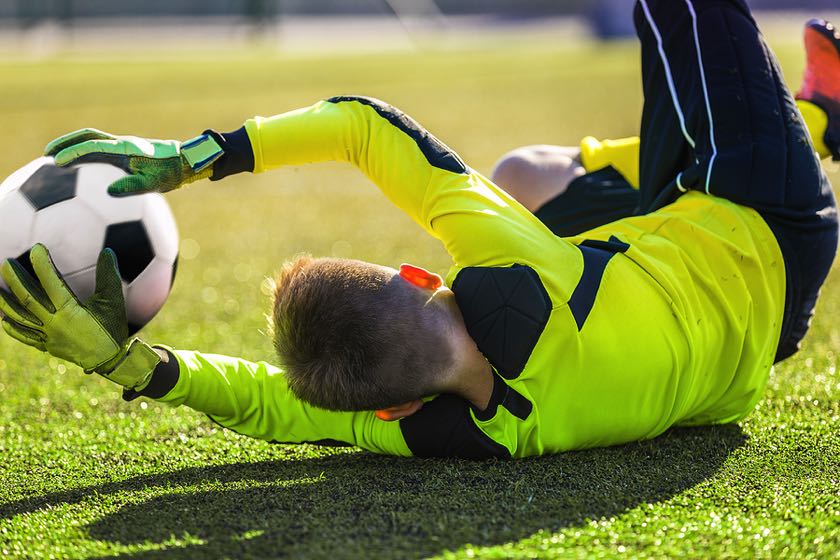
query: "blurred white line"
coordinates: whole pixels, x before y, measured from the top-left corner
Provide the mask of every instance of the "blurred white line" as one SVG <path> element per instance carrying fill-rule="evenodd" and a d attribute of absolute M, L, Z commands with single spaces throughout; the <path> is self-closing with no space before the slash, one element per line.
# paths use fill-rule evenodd
<path fill-rule="evenodd" d="M 168 18 L 142 18 L 76 20 L 71 27 L 63 27 L 51 22 L 26 30 L 8 26 L 0 27 L 0 58 L 37 57 L 60 55 L 107 56 L 107 52 L 132 53 L 142 56 L 177 49 L 182 52 L 221 51 L 237 47 L 255 46 L 275 51 L 280 55 L 314 56 L 414 50 L 425 48 L 441 49 L 457 48 L 498 38 L 513 37 L 526 33 L 552 40 L 575 41 L 589 36 L 585 19 L 570 17 L 510 21 L 484 17 L 464 16 L 440 18 L 433 13 L 429 16 L 405 16 L 405 20 L 390 16 L 358 17 L 292 16 L 280 18 L 273 24 L 255 27 L 238 18 L 203 18 L 199 23 L 194 19 Z"/>
<path fill-rule="evenodd" d="M 157 58 L 171 55 L 173 50 L 192 56 L 234 56 L 241 47 L 257 47 L 269 56 L 316 57 L 366 54 L 372 52 L 402 52 L 414 50 L 454 50 L 492 45 L 518 45 L 525 33 L 531 40 L 570 44 L 593 40 L 587 20 L 582 17 L 560 17 L 518 20 L 477 16 L 442 16 L 432 1 L 388 0 L 400 16 L 355 16 L 335 17 L 313 16 L 288 16 L 257 28 L 241 18 L 220 17 L 188 18 L 139 18 L 74 20 L 71 26 L 63 27 L 54 22 L 48 22 L 24 31 L 0 19 L 0 60 L 22 60 L 60 56 L 87 59 L 96 59 L 135 56 L 139 58 Z M 834 13 L 780 12 L 760 12 L 755 15 L 769 41 L 777 43 L 800 43 L 802 24 L 814 14 L 840 22 L 839 11 Z"/>

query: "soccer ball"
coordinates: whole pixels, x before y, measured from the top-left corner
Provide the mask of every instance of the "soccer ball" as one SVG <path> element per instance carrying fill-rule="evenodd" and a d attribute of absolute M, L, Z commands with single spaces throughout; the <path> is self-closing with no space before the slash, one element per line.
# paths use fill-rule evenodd
<path fill-rule="evenodd" d="M 28 256 L 31 247 L 40 241 L 49 249 L 56 266 L 71 289 L 84 302 L 95 290 L 95 269 L 99 253 L 107 247 L 115 251 L 122 279 L 130 331 L 134 333 L 148 323 L 162 307 L 172 287 L 177 266 L 179 238 L 173 215 L 164 198 L 157 193 L 116 198 L 106 193 L 108 185 L 127 174 L 120 169 L 107 164 L 82 164 L 60 169 L 50 157 L 41 157 L 10 175 L 0 186 L 0 259 L 15 258 L 34 275 Z M 7 288 L 0 277 L 0 287 Z"/>

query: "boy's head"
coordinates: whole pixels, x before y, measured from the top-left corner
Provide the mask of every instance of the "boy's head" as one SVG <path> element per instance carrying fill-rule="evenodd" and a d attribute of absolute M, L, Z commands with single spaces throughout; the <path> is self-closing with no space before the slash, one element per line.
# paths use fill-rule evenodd
<path fill-rule="evenodd" d="M 301 399 L 319 407 L 335 410 L 370 410 L 387 408 L 444 390 L 456 362 L 450 331 L 453 300 L 450 291 L 438 288 L 440 283 L 422 269 L 408 268 L 401 274 L 393 269 L 360 261 L 343 259 L 300 257 L 285 265 L 276 281 L 273 312 L 274 342 L 291 390 Z"/>

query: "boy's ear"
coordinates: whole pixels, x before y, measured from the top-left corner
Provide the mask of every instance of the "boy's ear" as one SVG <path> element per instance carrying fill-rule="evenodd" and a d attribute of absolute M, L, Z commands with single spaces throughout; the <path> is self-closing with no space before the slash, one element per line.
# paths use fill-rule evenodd
<path fill-rule="evenodd" d="M 399 271 L 400 277 L 414 285 L 425 289 L 436 290 L 443 286 L 443 280 L 440 275 L 431 272 L 420 267 L 408 264 L 401 264 Z"/>
<path fill-rule="evenodd" d="M 423 405 L 423 401 L 418 399 L 404 404 L 375 411 L 378 419 L 385 421 L 394 421 L 412 415 L 421 409 Z"/>

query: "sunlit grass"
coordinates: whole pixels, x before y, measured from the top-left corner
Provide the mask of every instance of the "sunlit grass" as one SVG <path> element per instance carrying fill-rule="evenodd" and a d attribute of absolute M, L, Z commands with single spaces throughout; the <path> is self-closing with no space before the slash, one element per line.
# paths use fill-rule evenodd
<path fill-rule="evenodd" d="M 803 351 L 777 368 L 757 411 L 740 426 L 673 431 L 651 442 L 525 461 L 480 463 L 382 458 L 355 451 L 270 445 L 222 431 L 196 412 L 140 402 L 124 403 L 110 383 L 0 338 L 0 556 L 92 558 L 117 555 L 165 558 L 288 556 L 333 557 L 606 556 L 624 553 L 636 556 L 829 557 L 840 551 L 840 377 L 838 373 L 840 286 L 832 276 L 824 290 L 819 310 Z M 197 60 L 102 62 L 59 60 L 0 64 L 1 177 L 33 158 L 51 137 L 82 126 L 155 137 L 189 138 L 208 127 L 230 131 L 252 114 L 273 114 L 337 94 L 355 93 L 378 96 L 406 110 L 458 151 L 474 167 L 488 173 L 496 156 L 522 143 L 575 143 L 582 135 L 621 136 L 636 133 L 641 102 L 636 45 L 558 47 L 521 41 L 485 49 L 297 60 L 245 51 Z M 263 334 L 267 301 L 262 280 L 298 252 L 359 258 L 393 266 L 409 260 L 443 273 L 450 262 L 440 246 L 395 209 L 358 173 L 342 166 L 326 165 L 197 185 L 169 196 L 183 239 L 178 281 L 169 303 L 142 336 L 178 347 L 271 360 L 271 343 Z M 788 77 L 799 76 L 800 50 L 788 47 L 779 52 Z"/>

